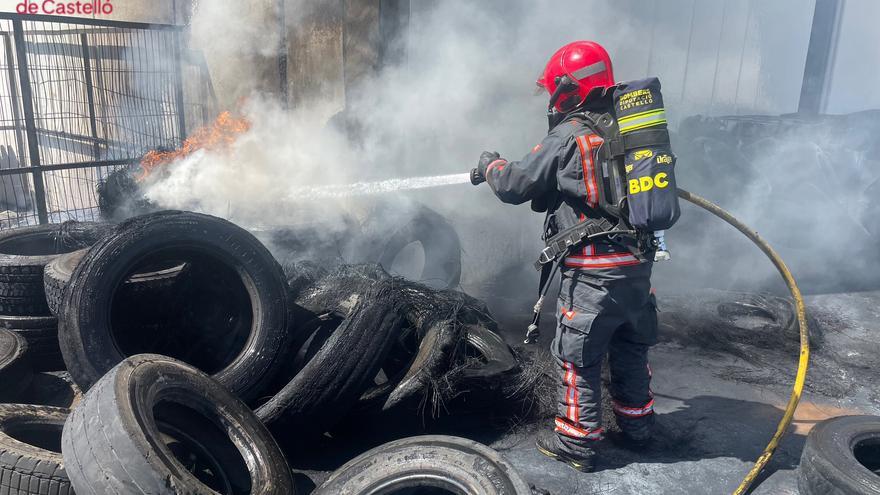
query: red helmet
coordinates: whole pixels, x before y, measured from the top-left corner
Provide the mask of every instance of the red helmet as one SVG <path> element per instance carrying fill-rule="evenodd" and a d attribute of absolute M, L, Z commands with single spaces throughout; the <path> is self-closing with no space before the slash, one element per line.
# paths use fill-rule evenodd
<path fill-rule="evenodd" d="M 541 87 L 545 88 L 551 96 L 555 94 L 563 77 L 567 77 L 571 84 L 560 89 L 560 93 L 557 97 L 554 104 L 555 109 L 560 112 L 568 112 L 582 103 L 591 90 L 597 87 L 607 88 L 615 85 L 611 60 L 606 50 L 600 44 L 590 41 L 577 41 L 562 47 L 551 57 L 537 83 Z"/>

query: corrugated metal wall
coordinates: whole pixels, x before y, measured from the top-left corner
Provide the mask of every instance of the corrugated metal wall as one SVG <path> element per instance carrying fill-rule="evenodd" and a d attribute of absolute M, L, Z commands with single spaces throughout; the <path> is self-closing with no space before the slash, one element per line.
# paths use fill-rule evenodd
<path fill-rule="evenodd" d="M 630 19 L 643 36 L 610 47 L 616 54 L 618 80 L 654 75 L 659 76 L 664 85 L 664 94 L 675 117 L 698 113 L 720 114 L 783 113 L 796 111 L 809 39 L 814 1 L 778 0 L 771 2 L 760 0 L 626 0 L 617 3 L 620 14 Z"/>

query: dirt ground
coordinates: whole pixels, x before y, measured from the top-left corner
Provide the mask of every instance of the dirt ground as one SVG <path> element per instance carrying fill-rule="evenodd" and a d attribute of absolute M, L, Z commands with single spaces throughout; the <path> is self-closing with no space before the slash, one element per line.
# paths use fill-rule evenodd
<path fill-rule="evenodd" d="M 607 440 L 596 474 L 580 474 L 537 453 L 532 446 L 533 433 L 510 434 L 491 445 L 503 451 L 531 483 L 555 493 L 602 494 L 678 493 L 731 494 L 770 439 L 787 403 L 796 368 L 797 344 L 794 335 L 755 335 L 753 340 L 729 338 L 739 330 L 780 332 L 771 322 L 749 321 L 733 325 L 730 320 L 709 314 L 725 298 L 723 292 L 660 296 L 662 342 L 650 352 L 659 429 L 654 444 L 644 452 L 625 451 Z M 792 427 L 753 492 L 757 494 L 797 494 L 795 471 L 807 433 L 816 422 L 841 414 L 880 414 L 880 386 L 877 378 L 880 343 L 876 337 L 880 308 L 880 292 L 808 296 L 807 303 L 817 334 L 823 334 L 823 342 L 815 346 L 806 391 Z"/>
<path fill-rule="evenodd" d="M 553 494 L 732 493 L 774 433 L 788 399 L 797 364 L 797 334 L 784 300 L 738 292 L 705 290 L 697 292 L 659 295 L 661 342 L 650 351 L 658 424 L 655 442 L 644 451 L 636 452 L 619 447 L 610 438 L 603 442 L 597 473 L 581 474 L 536 452 L 533 443 L 537 429 L 551 426 L 549 420 L 512 420 L 508 403 L 488 404 L 476 395 L 462 397 L 432 420 L 432 411 L 401 410 L 394 414 L 352 414 L 332 437 L 289 452 L 291 462 L 312 479 L 301 478 L 306 487 L 321 483 L 333 469 L 367 449 L 396 438 L 425 433 L 455 434 L 481 441 L 502 452 L 530 483 Z M 880 291 L 808 296 L 807 303 L 814 335 L 813 358 L 803 399 L 793 424 L 752 494 L 797 494 L 796 470 L 807 433 L 815 423 L 829 417 L 850 414 L 879 414 L 880 342 L 875 338 L 880 309 Z M 526 312 L 500 311 L 496 308 L 506 340 L 516 347 L 529 316 Z M 543 322 L 541 344 L 525 349 L 530 353 L 545 353 L 552 338 L 554 318 L 549 312 Z M 606 426 L 613 428 L 613 419 L 606 415 Z"/>

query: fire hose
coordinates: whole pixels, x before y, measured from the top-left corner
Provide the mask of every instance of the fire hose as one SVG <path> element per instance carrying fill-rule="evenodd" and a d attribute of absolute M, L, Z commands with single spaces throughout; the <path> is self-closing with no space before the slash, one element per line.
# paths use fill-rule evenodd
<path fill-rule="evenodd" d="M 734 227 L 756 244 L 761 250 L 772 262 L 784 280 L 795 302 L 800 341 L 799 362 L 789 401 L 775 433 L 754 465 L 732 495 L 741 495 L 747 492 L 771 458 L 789 427 L 791 423 L 800 400 L 804 385 L 809 361 L 809 337 L 804 300 L 792 274 L 782 259 L 768 243 L 759 235 L 728 212 L 706 199 L 682 189 L 678 189 L 678 197 L 706 210 Z"/>

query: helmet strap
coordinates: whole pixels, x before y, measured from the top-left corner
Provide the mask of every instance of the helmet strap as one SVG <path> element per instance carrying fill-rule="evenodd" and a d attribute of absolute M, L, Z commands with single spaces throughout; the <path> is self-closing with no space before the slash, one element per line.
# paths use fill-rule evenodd
<path fill-rule="evenodd" d="M 548 124 L 550 129 L 552 129 L 561 123 L 572 110 L 576 109 L 578 105 L 566 112 L 561 112 L 556 109 L 556 104 L 563 95 L 577 90 L 578 86 L 577 82 L 565 75 L 558 78 L 556 89 L 551 96 L 548 107 Z"/>
<path fill-rule="evenodd" d="M 564 94 L 576 91 L 579 85 L 578 85 L 577 81 L 574 81 L 567 76 L 561 76 L 557 82 L 557 86 L 550 99 L 549 106 L 550 109 L 554 109 L 558 101 L 562 96 Z"/>

